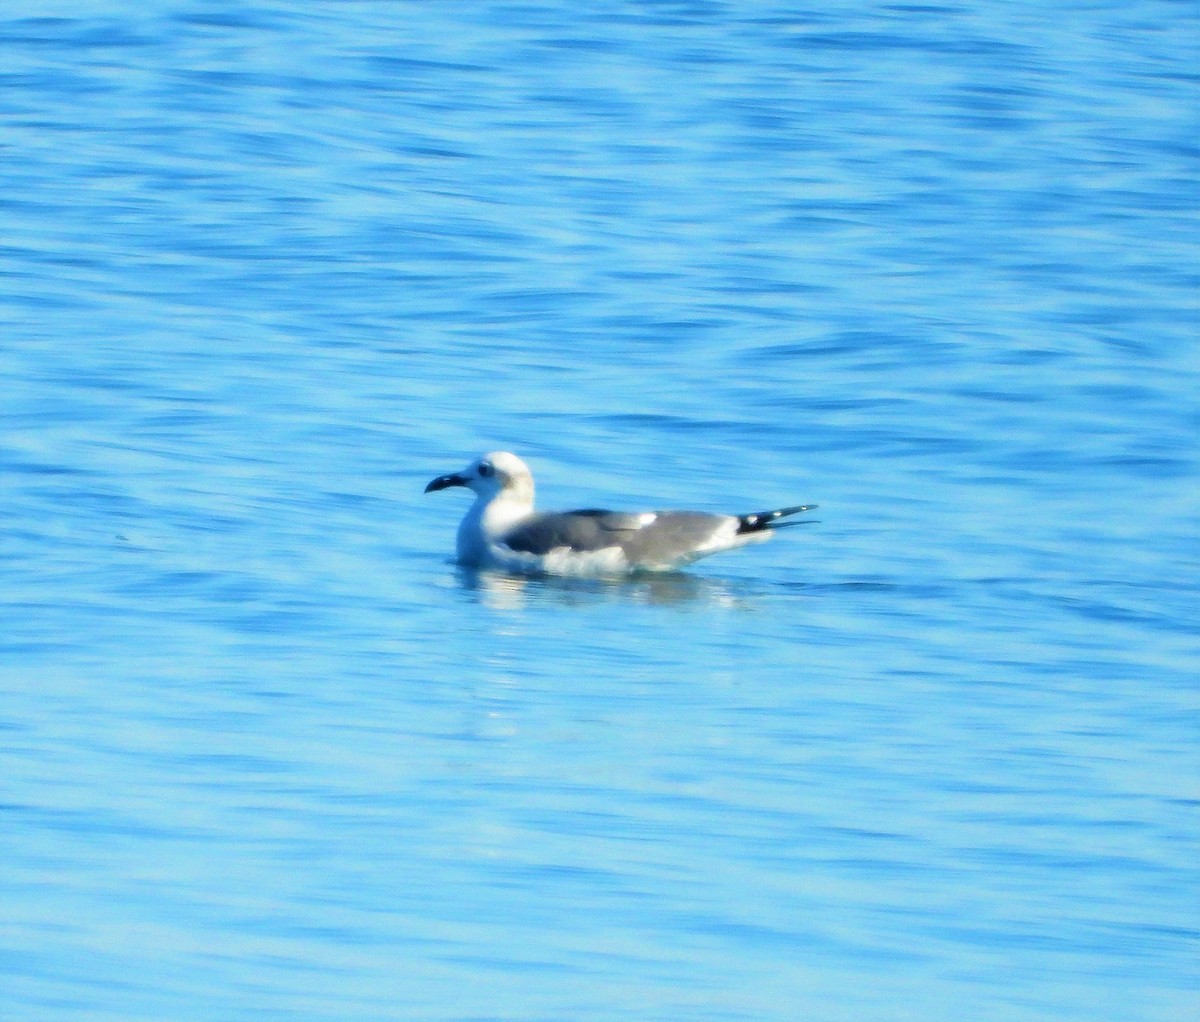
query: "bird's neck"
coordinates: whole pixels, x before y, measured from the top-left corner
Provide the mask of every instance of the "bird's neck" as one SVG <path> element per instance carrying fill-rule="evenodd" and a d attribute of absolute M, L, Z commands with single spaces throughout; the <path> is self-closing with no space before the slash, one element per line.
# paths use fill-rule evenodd
<path fill-rule="evenodd" d="M 478 513 L 482 530 L 490 540 L 504 533 L 533 512 L 532 499 L 518 493 L 512 493 L 506 490 L 488 500 L 478 499 L 470 511 Z"/>
<path fill-rule="evenodd" d="M 465 563 L 478 563 L 484 558 L 488 545 L 534 512 L 531 497 L 506 491 L 489 497 L 479 496 L 461 521 L 458 536 L 458 558 Z"/>

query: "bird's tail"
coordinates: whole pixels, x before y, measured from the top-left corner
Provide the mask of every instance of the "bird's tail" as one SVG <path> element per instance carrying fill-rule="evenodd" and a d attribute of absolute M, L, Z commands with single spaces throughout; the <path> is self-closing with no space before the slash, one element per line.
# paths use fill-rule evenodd
<path fill-rule="evenodd" d="M 800 505 L 738 516 L 739 525 L 738 534 L 772 530 L 797 525 L 814 524 L 816 520 L 810 519 L 791 521 L 780 521 L 780 519 L 803 512 L 814 510 L 818 505 Z"/>

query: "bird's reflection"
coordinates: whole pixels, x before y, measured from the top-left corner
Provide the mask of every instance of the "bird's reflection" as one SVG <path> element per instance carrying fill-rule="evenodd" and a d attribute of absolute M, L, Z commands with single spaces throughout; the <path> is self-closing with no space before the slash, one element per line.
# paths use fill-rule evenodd
<path fill-rule="evenodd" d="M 556 604 L 568 607 L 585 607 L 604 603 L 619 602 L 650 606 L 675 606 L 691 604 L 734 607 L 744 604 L 754 594 L 742 586 L 723 580 L 677 572 L 657 572 L 610 578 L 577 578 L 542 575 L 518 576 L 460 567 L 456 569 L 458 582 L 463 591 L 477 594 L 483 604 L 498 610 L 518 611 L 537 604 Z"/>

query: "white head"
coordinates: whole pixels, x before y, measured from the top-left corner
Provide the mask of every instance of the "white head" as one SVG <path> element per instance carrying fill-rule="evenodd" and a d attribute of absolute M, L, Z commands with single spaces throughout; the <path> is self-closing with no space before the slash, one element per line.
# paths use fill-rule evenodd
<path fill-rule="evenodd" d="M 438 477 L 431 481 L 425 489 L 426 493 L 455 486 L 464 486 L 474 491 L 481 500 L 488 502 L 499 497 L 506 500 L 513 500 L 532 507 L 534 496 L 534 484 L 530 470 L 522 460 L 510 452 L 498 451 L 482 455 L 460 472 Z"/>

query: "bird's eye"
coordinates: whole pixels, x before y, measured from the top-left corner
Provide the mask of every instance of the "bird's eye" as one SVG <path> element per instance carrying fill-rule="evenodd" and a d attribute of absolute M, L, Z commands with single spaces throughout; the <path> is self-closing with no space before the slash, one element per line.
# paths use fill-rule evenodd
<path fill-rule="evenodd" d="M 479 465 L 478 471 L 480 476 L 485 478 L 491 476 L 493 472 L 493 467 L 490 463 L 484 462 Z"/>

